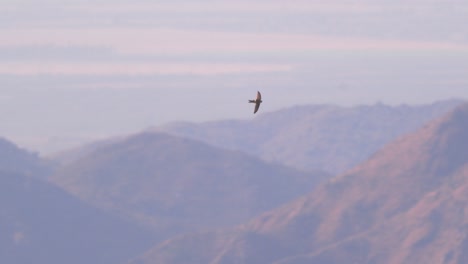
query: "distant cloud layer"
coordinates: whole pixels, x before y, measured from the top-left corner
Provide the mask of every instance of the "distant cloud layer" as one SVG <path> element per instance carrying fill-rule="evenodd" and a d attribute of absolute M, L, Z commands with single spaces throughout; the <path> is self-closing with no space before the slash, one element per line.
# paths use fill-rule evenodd
<path fill-rule="evenodd" d="M 0 49 L 13 50 L 21 48 L 23 52 L 45 49 L 48 56 L 43 55 L 39 60 L 33 57 L 29 59 L 23 56 L 18 63 L 10 63 L 16 58 L 11 58 L 9 63 L 0 64 L 0 73 L 7 74 L 37 74 L 58 73 L 73 74 L 74 69 L 79 74 L 113 74 L 123 74 L 127 71 L 131 74 L 152 74 L 156 73 L 171 74 L 178 73 L 201 74 L 208 74 L 210 70 L 210 62 L 203 62 L 203 55 L 207 58 L 224 54 L 285 54 L 303 52 L 358 51 L 439 51 L 466 52 L 468 47 L 463 44 L 440 42 L 372 39 L 366 38 L 350 38 L 277 33 L 260 34 L 246 33 L 170 30 L 166 29 L 97 28 L 91 29 L 34 29 L 4 30 L 3 35 L 8 37 L 0 45 Z M 268 63 L 247 66 L 248 62 L 240 64 L 226 61 L 221 65 L 211 63 L 212 74 L 227 73 L 290 70 L 292 65 L 299 62 L 291 61 L 286 65 L 272 65 Z M 80 47 L 86 55 L 86 49 L 93 52 L 93 56 L 85 56 L 90 60 L 88 64 L 74 62 L 64 51 L 73 47 Z M 198 53 L 198 61 L 194 62 L 191 58 L 176 63 L 170 60 L 170 56 L 190 56 Z M 105 54 L 109 57 L 104 58 L 98 53 L 99 49 L 113 51 Z M 153 58 L 151 63 L 146 62 L 152 56 L 166 56 L 166 60 Z M 129 58 L 136 55 L 131 63 L 122 61 L 122 56 Z"/>
<path fill-rule="evenodd" d="M 97 66 L 87 65 L 84 71 L 82 63 L 76 65 L 76 74 L 91 73 L 94 68 L 97 74 L 111 74 L 113 68 L 116 75 L 124 71 L 122 57 L 139 55 L 140 64 L 136 65 L 136 56 L 131 64 L 133 71 L 144 74 L 161 73 L 169 74 L 174 73 L 207 74 L 209 61 L 203 61 L 202 57 L 211 58 L 226 54 L 245 54 L 250 55 L 270 53 L 283 54 L 302 52 L 328 52 L 336 50 L 385 51 L 445 51 L 468 52 L 468 32 L 465 28 L 468 17 L 468 5 L 463 3 L 451 4 L 440 1 L 421 2 L 417 1 L 362 1 L 358 3 L 343 0 L 327 1 L 243 1 L 161 1 L 96 1 L 74 0 L 63 4 L 50 0 L 41 2 L 40 9 L 36 1 L 6 1 L 0 8 L 2 19 L 0 50 L 22 48 L 26 54 L 35 49 L 47 49 L 38 62 L 35 58 L 22 58 L 20 63 L 0 65 L 0 74 L 19 73 L 23 74 L 46 73 L 73 73 L 73 60 L 66 62 L 71 56 L 61 53 L 65 48 L 76 47 L 112 50 L 106 58 L 93 52 Z M 299 62 L 291 60 L 285 65 L 254 65 L 250 67 L 236 65 L 227 59 L 221 68 L 212 64 L 212 73 L 229 72 L 265 71 L 269 69 L 273 71 L 288 69 Z M 192 56 L 198 54 L 196 63 L 204 65 L 202 70 L 193 70 L 193 57 L 178 61 L 179 66 L 168 65 L 168 70 L 158 70 L 146 62 L 141 56 Z M 54 60 L 53 66 L 46 64 L 41 69 L 36 65 L 44 60 Z M 58 69 L 58 61 L 63 62 L 63 69 Z M 11 62 L 16 56 L 6 56 Z M 151 63 L 162 64 L 168 61 L 161 61 Z M 90 61 L 94 59 L 82 52 Z M 107 70 L 101 69 L 104 64 Z"/>
<path fill-rule="evenodd" d="M 160 64 L 152 63 L 81 63 L 47 62 L 43 63 L 37 62 L 33 63 L 8 63 L 0 64 L 0 74 L 7 74 L 30 75 L 40 74 L 83 75 L 143 75 L 171 74 L 206 75 L 228 74 L 274 72 L 280 72 L 289 71 L 293 68 L 287 65 L 261 64 L 237 64 L 233 63 L 229 64 L 205 63 L 158 63 Z"/>
<path fill-rule="evenodd" d="M 417 49 L 451 49 L 468 50 L 468 45 L 441 41 L 432 41 L 388 40 L 366 37 L 335 37 L 305 34 L 265 33 L 245 33 L 210 31 L 182 30 L 122 27 L 118 28 L 68 29 L 27 29 L 3 30 L 4 35 L 8 36 L 0 45 L 4 47 L 13 46 L 44 45 L 71 46 L 86 46 L 111 47 L 120 52 L 160 54 L 175 53 L 189 54 L 195 52 L 224 52 L 275 51 L 279 52 L 300 51 L 318 49 Z"/>

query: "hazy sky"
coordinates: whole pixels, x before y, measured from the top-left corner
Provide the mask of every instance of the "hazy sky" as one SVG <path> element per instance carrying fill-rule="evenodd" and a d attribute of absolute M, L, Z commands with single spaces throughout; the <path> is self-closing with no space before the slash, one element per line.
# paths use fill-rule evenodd
<path fill-rule="evenodd" d="M 361 0 L 298 1 L 290 0 L 217 1 L 71 0 L 28 0 L 1 0 L 0 9 L 0 135 L 30 149 L 48 153 L 100 137 L 136 132 L 147 127 L 177 120 L 198 121 L 234 118 L 253 119 L 251 106 L 246 103 L 260 89 L 265 100 L 259 113 L 295 105 L 331 103 L 347 105 L 381 102 L 394 104 L 405 103 L 425 103 L 448 98 L 468 98 L 468 2 L 444 0 Z"/>

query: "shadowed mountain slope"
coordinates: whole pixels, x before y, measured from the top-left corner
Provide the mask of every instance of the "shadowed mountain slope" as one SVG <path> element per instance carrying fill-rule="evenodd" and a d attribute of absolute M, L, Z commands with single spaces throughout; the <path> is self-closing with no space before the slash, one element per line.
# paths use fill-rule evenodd
<path fill-rule="evenodd" d="M 430 120 L 446 113 L 462 102 L 453 100 L 438 102 L 430 105 L 414 106 L 401 105 L 397 106 L 390 106 L 379 104 L 370 106 L 342 107 L 327 105 L 320 105 L 298 106 L 270 113 L 262 114 L 253 120 L 249 121 L 219 121 L 196 124 L 192 123 L 174 123 L 154 129 L 176 135 L 193 138 L 224 148 L 240 150 L 262 158 L 269 161 L 276 161 L 301 170 L 322 170 L 335 174 L 341 173 L 367 159 L 376 151 L 386 144 L 401 135 L 415 130 Z"/>
<path fill-rule="evenodd" d="M 121 214 L 148 226 L 158 233 L 160 239 L 166 239 L 171 235 L 194 231 L 204 228 L 224 227 L 241 223 L 264 211 L 272 209 L 279 205 L 308 192 L 314 188 L 316 184 L 329 176 L 322 172 L 310 173 L 300 172 L 280 165 L 270 164 L 237 151 L 222 150 L 194 140 L 175 137 L 159 133 L 142 133 L 97 149 L 85 157 L 61 168 L 50 178 L 53 182 L 84 200 L 101 208 Z"/>
<path fill-rule="evenodd" d="M 187 259 L 203 257 L 203 263 L 279 263 L 283 264 L 316 263 L 326 264 L 353 263 L 465 263 L 467 259 L 468 235 L 466 231 L 468 204 L 468 103 L 443 117 L 430 123 L 416 132 L 400 138 L 385 147 L 359 166 L 317 188 L 309 194 L 279 208 L 263 214 L 245 225 L 230 231 L 211 233 L 212 238 L 203 240 L 201 236 L 210 237 L 206 234 L 196 234 L 175 238 L 156 247 L 133 263 L 156 263 L 162 259 L 167 263 L 181 263 L 176 256 L 183 253 Z M 205 247 L 196 245 L 209 245 Z"/>
<path fill-rule="evenodd" d="M 52 264 L 67 263 L 73 264 L 92 263 L 124 263 L 144 251 L 154 242 L 151 233 L 133 224 L 89 206 L 59 189 L 57 187 L 31 176 L 26 176 L 0 171 L 0 263 L 6 263 L 25 264 L 30 263 L 48 263 Z"/>

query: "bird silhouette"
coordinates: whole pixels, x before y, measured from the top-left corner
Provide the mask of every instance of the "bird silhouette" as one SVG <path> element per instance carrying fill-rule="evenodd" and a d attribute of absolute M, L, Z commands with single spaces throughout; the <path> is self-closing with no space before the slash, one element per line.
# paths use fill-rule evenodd
<path fill-rule="evenodd" d="M 249 100 L 249 103 L 255 103 L 254 115 L 258 110 L 259 109 L 261 102 L 262 104 L 261 95 L 261 94 L 258 90 L 257 92 L 257 96 L 255 100 Z"/>

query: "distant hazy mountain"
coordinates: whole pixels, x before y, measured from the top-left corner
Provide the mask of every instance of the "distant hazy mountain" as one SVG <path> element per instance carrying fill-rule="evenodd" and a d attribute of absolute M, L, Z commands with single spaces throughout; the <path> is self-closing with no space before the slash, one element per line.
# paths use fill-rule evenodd
<path fill-rule="evenodd" d="M 236 120 L 201 123 L 175 123 L 155 128 L 155 130 L 167 132 L 172 134 L 201 140 L 219 147 L 238 150 L 260 157 L 268 161 L 276 161 L 303 170 L 323 170 L 335 174 L 340 173 L 366 160 L 376 151 L 392 140 L 401 135 L 415 130 L 430 120 L 449 111 L 462 102 L 453 100 L 418 106 L 390 106 L 379 104 L 370 106 L 342 107 L 327 105 L 318 105 L 298 106 L 262 115 L 250 121 L 242 121 Z"/>
<path fill-rule="evenodd" d="M 156 241 L 151 231 L 114 215 L 109 214 L 88 205 L 46 181 L 46 177 L 52 172 L 51 166 L 34 154 L 19 148 L 7 140 L 0 138 L 0 263 L 13 263 L 17 264 L 38 263 L 56 264 L 69 263 L 107 263 L 112 264 L 123 263 L 143 252 Z"/>
<path fill-rule="evenodd" d="M 121 137 L 111 137 L 105 140 L 96 141 L 74 148 L 64 150 L 47 156 L 46 158 L 57 166 L 63 166 L 68 165 L 80 159 L 85 157 L 98 149 L 118 142 L 124 139 Z"/>
<path fill-rule="evenodd" d="M 154 242 L 151 233 L 147 230 L 91 207 L 52 185 L 34 177 L 0 171 L 0 263 L 28 264 L 33 263 L 55 264 L 70 263 L 80 264 L 85 263 L 106 263 L 111 264 L 124 263 L 144 251 Z"/>
<path fill-rule="evenodd" d="M 82 158 L 59 169 L 50 180 L 84 200 L 101 208 L 118 213 L 151 227 L 158 234 L 160 239 L 165 239 L 172 235 L 207 228 L 223 227 L 241 223 L 259 213 L 276 207 L 313 189 L 316 184 L 329 176 L 322 172 L 310 173 L 300 172 L 280 165 L 268 163 L 240 152 L 219 149 L 194 140 L 181 138 L 159 133 L 143 133 L 109 144 L 104 144 Z"/>
<path fill-rule="evenodd" d="M 346 263 L 468 263 L 468 215 L 468 103 L 442 118 L 430 123 L 416 132 L 400 138 L 387 146 L 361 165 L 319 187 L 309 194 L 279 208 L 264 214 L 245 225 L 233 230 L 187 235 L 175 238 L 159 245 L 132 263 L 256 263 L 296 264 L 303 263 L 331 264 Z"/>
<path fill-rule="evenodd" d="M 0 138 L 0 171 L 4 171 L 9 172 L 26 174 L 27 175 L 44 176 L 50 173 L 50 164 L 47 164 L 43 159 L 42 161 L 37 154 L 31 153 L 25 150 L 21 149 L 11 142 L 5 139 Z"/>

